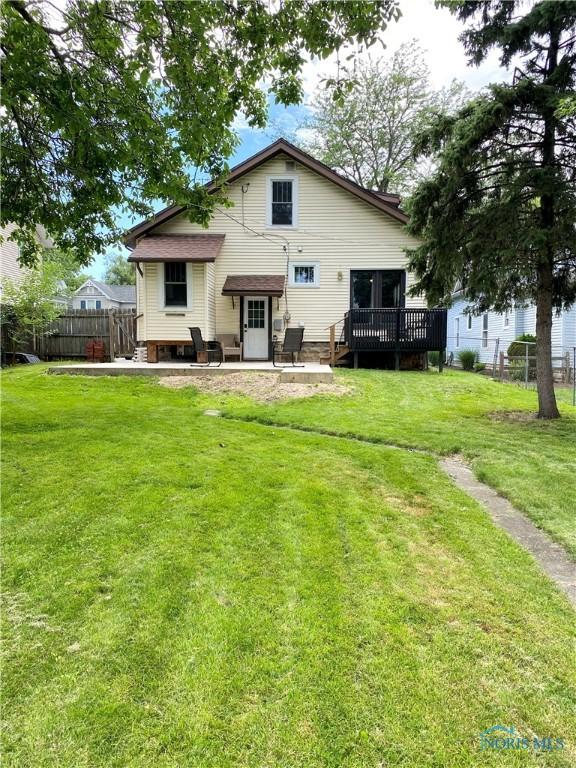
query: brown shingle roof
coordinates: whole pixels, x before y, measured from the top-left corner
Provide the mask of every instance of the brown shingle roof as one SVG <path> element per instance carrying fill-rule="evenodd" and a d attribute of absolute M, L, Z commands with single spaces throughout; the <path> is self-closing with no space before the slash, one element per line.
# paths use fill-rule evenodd
<path fill-rule="evenodd" d="M 226 235 L 214 234 L 173 234 L 171 235 L 147 235 L 140 240 L 128 258 L 129 262 L 156 262 L 177 261 L 200 262 L 214 262 L 220 251 Z"/>
<path fill-rule="evenodd" d="M 245 295 L 264 296 L 272 296 L 279 297 L 283 295 L 285 280 L 285 275 L 228 275 L 222 290 L 222 295 L 239 296 Z"/>

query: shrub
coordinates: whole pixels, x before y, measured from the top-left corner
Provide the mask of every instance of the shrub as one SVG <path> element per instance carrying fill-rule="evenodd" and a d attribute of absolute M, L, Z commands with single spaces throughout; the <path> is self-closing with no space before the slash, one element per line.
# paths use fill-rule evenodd
<path fill-rule="evenodd" d="M 473 371 L 475 363 L 477 358 L 477 354 L 474 350 L 468 349 L 463 349 L 458 352 L 457 357 L 464 371 Z"/>
<path fill-rule="evenodd" d="M 431 351 L 429 352 L 428 353 L 428 363 L 430 366 L 437 367 L 439 366 L 440 357 L 440 353 L 437 351 Z"/>
<path fill-rule="evenodd" d="M 529 334 L 522 334 L 514 341 L 509 346 L 507 352 L 508 357 L 524 357 L 526 350 L 526 344 L 520 342 L 531 342 L 534 344 L 536 341 L 536 336 Z M 529 356 L 534 356 L 535 352 L 535 347 L 531 344 L 529 347 Z"/>
<path fill-rule="evenodd" d="M 484 371 L 486 368 L 486 364 L 481 362 L 476 362 L 474 366 L 474 370 L 479 373 L 480 372 Z"/>
<path fill-rule="evenodd" d="M 535 380 L 536 376 L 536 362 L 535 357 L 536 353 L 536 349 L 534 345 L 536 341 L 536 336 L 529 334 L 523 334 L 510 344 L 507 351 L 510 377 L 512 380 L 523 381 L 526 379 L 526 363 L 525 358 L 527 349 L 529 358 L 528 363 L 528 380 Z M 521 342 L 532 342 L 529 346 Z"/>

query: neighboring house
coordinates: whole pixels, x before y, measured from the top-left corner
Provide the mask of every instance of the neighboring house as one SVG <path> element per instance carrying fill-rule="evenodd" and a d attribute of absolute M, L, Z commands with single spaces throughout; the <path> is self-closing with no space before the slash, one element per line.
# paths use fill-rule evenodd
<path fill-rule="evenodd" d="M 0 235 L 2 239 L 0 243 L 0 290 L 5 279 L 8 279 L 17 284 L 21 281 L 27 269 L 21 267 L 18 260 L 20 251 L 17 243 L 8 238 L 16 228 L 16 224 L 9 224 L 0 229 Z M 36 237 L 41 245 L 48 248 L 52 246 L 52 242 L 42 227 L 38 225 L 36 228 Z"/>
<path fill-rule="evenodd" d="M 447 351 L 454 353 L 455 358 L 461 349 L 471 349 L 476 351 L 480 362 L 492 364 L 500 352 L 506 353 L 509 344 L 522 334 L 535 334 L 536 318 L 536 308 L 534 304 L 526 306 L 518 306 L 506 313 L 498 313 L 490 311 L 478 316 L 473 315 L 467 312 L 469 305 L 459 292 L 455 292 L 453 305 L 448 312 Z M 560 359 L 576 345 L 576 305 L 569 309 L 553 316 L 552 335 L 552 355 Z"/>
<path fill-rule="evenodd" d="M 130 285 L 110 285 L 92 279 L 88 279 L 75 291 L 72 297 L 71 304 L 73 309 L 132 309 L 136 308 L 136 286 Z"/>
<path fill-rule="evenodd" d="M 189 221 L 182 206 L 171 206 L 128 231 L 124 241 L 133 250 L 128 260 L 137 264 L 138 339 L 147 344 L 150 362 L 190 343 L 189 326 L 199 326 L 206 340 L 221 334 L 235 334 L 243 343 L 244 359 L 270 359 L 274 337 L 281 339 L 286 326 L 304 326 L 305 357 L 316 360 L 327 351 L 331 325 L 337 324 L 334 334 L 339 340 L 344 327 L 345 352 L 387 352 L 399 365 L 401 357 L 445 346 L 445 310 L 426 310 L 420 299 L 406 296 L 413 278 L 407 271 L 405 248 L 417 243 L 406 231 L 407 215 L 399 208 L 399 196 L 371 192 L 344 178 L 282 138 L 231 170 L 227 182 L 227 194 L 234 207 L 216 210 L 207 230 Z"/>

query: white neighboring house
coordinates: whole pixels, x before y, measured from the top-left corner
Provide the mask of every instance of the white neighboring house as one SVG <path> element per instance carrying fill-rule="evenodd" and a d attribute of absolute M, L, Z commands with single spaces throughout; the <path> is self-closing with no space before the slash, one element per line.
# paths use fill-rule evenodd
<path fill-rule="evenodd" d="M 536 317 L 536 308 L 534 304 L 516 307 L 508 313 L 498 313 L 490 311 L 478 316 L 467 313 L 469 304 L 459 292 L 455 292 L 453 305 L 448 312 L 447 353 L 452 352 L 456 360 L 458 352 L 464 349 L 476 350 L 480 363 L 493 364 L 495 354 L 506 351 L 510 343 L 523 334 L 535 335 Z M 564 356 L 576 346 L 576 305 L 569 309 L 553 316 L 552 335 L 552 356 L 557 358 Z"/>
<path fill-rule="evenodd" d="M 74 293 L 71 300 L 72 309 L 136 309 L 136 287 L 133 285 L 111 285 L 91 279 L 89 279 L 82 284 Z"/>
<path fill-rule="evenodd" d="M 11 223 L 0 229 L 0 236 L 2 240 L 0 243 L 0 292 L 4 280 L 9 279 L 15 284 L 20 283 L 26 273 L 26 268 L 21 267 L 18 260 L 20 252 L 18 244 L 8 238 L 16 228 L 16 224 Z M 43 228 L 37 224 L 36 229 L 36 236 L 40 244 L 49 249 L 53 244 Z"/>

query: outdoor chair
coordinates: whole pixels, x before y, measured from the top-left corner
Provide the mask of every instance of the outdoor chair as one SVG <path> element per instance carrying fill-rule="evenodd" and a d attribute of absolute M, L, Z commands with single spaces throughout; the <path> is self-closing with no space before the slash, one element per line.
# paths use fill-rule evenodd
<path fill-rule="evenodd" d="M 287 367 L 285 366 L 276 364 L 276 357 L 283 355 L 290 355 L 291 359 L 290 367 L 304 367 L 304 365 L 295 363 L 295 354 L 301 351 L 303 342 L 304 328 L 300 327 L 296 328 L 290 328 L 286 329 L 283 342 L 281 348 L 278 341 L 274 343 L 273 352 L 273 367 Z"/>
<path fill-rule="evenodd" d="M 222 363 L 223 359 L 223 349 L 221 343 L 215 340 L 211 341 L 203 341 L 202 334 L 200 327 L 190 327 L 189 331 L 195 347 L 197 359 L 196 363 L 190 365 L 195 366 L 210 367 L 212 362 L 216 363 L 215 367 L 219 367 Z M 206 359 L 200 362 L 198 357 Z"/>
<path fill-rule="evenodd" d="M 243 348 L 242 342 L 239 342 L 238 337 L 233 334 L 219 334 L 216 338 L 221 343 L 223 352 L 223 361 L 226 362 L 227 358 L 237 356 L 241 362 L 242 358 Z"/>

